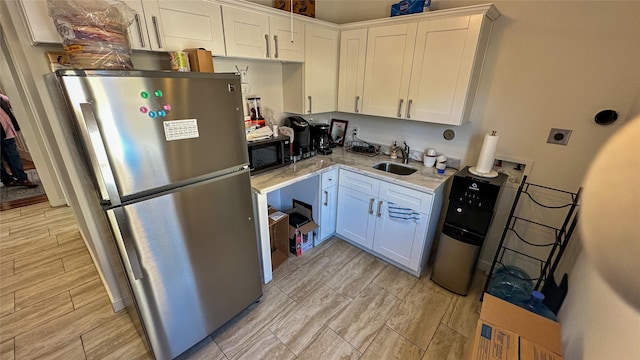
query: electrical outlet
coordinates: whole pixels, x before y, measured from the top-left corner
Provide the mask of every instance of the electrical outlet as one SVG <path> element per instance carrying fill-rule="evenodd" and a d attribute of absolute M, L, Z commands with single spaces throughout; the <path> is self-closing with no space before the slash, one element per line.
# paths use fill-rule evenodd
<path fill-rule="evenodd" d="M 359 137 L 360 135 L 359 127 L 354 127 L 352 131 L 353 137 Z"/>
<path fill-rule="evenodd" d="M 565 129 L 552 128 L 547 139 L 547 143 L 562 145 L 567 145 L 569 140 L 569 138 L 573 130 Z"/>

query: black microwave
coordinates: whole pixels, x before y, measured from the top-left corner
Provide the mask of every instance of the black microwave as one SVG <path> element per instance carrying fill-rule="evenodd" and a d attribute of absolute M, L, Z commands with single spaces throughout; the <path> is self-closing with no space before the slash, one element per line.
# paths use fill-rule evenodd
<path fill-rule="evenodd" d="M 288 165 L 291 163 L 290 148 L 290 138 L 287 136 L 278 136 L 272 138 L 247 142 L 248 149 L 250 172 L 253 175 L 270 170 Z"/>

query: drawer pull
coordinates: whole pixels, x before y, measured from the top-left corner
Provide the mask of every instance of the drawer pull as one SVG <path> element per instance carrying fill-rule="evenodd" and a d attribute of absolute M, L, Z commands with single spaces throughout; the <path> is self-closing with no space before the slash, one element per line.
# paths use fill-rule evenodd
<path fill-rule="evenodd" d="M 381 212 L 381 208 L 383 203 L 383 201 L 379 201 L 378 203 L 377 210 L 377 217 L 381 217 L 382 216 Z"/>
<path fill-rule="evenodd" d="M 405 99 L 400 99 L 399 101 L 397 117 L 402 117 L 402 108 L 404 100 Z"/>
<path fill-rule="evenodd" d="M 143 35 L 143 30 L 141 25 L 140 16 L 137 14 L 135 14 L 135 20 L 136 22 L 139 35 L 141 46 L 143 48 L 145 47 L 145 43 Z"/>
<path fill-rule="evenodd" d="M 152 21 L 154 28 L 157 40 L 158 46 L 160 49 L 163 47 L 159 28 L 158 21 L 156 16 L 152 16 Z"/>
<path fill-rule="evenodd" d="M 328 191 L 324 191 L 325 197 L 324 206 L 328 206 Z"/>
<path fill-rule="evenodd" d="M 369 204 L 369 213 L 370 215 L 373 214 L 373 204 L 375 200 L 374 198 L 371 198 Z"/>

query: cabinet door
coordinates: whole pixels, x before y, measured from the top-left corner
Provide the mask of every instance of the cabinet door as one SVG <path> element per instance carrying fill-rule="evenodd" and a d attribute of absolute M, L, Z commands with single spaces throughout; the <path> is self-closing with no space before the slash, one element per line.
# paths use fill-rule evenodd
<path fill-rule="evenodd" d="M 168 1 L 164 0 L 158 1 L 151 1 L 143 0 L 146 21 L 151 41 L 151 47 L 155 50 L 175 51 L 187 48 L 194 48 L 203 47 L 211 51 L 215 55 L 225 55 L 220 5 L 209 1 Z"/>
<path fill-rule="evenodd" d="M 20 0 L 20 5 L 26 21 L 27 29 L 31 37 L 32 44 L 47 43 L 62 43 L 62 40 L 58 34 L 52 18 L 48 16 L 48 9 L 46 0 Z"/>
<path fill-rule="evenodd" d="M 412 119 L 444 124 L 459 125 L 463 122 L 463 114 L 467 100 L 471 82 L 471 78 L 483 15 L 461 16 L 447 19 L 423 21 L 419 24 L 418 29 L 409 95 L 409 101 L 413 101 L 408 116 Z"/>
<path fill-rule="evenodd" d="M 307 25 L 305 39 L 305 62 L 304 66 L 305 70 L 305 92 L 306 96 L 305 107 L 305 113 L 316 113 L 330 112 L 337 110 L 337 84 L 339 52 L 339 32 L 336 30 Z"/>
<path fill-rule="evenodd" d="M 432 211 L 433 201 L 433 195 L 386 182 L 380 181 L 380 196 L 376 207 L 381 210 L 376 212 L 377 218 L 373 250 L 413 270 L 418 271 L 426 240 L 426 236 L 429 223 L 429 215 Z"/>
<path fill-rule="evenodd" d="M 417 272 L 422 254 L 422 250 L 425 243 L 429 217 L 428 215 L 419 213 L 411 209 L 398 213 L 394 213 L 398 209 L 394 204 L 391 208 L 389 201 L 378 200 L 376 207 L 380 209 L 379 213 L 376 213 L 377 218 L 373 246 L 374 251 L 390 259 Z"/>
<path fill-rule="evenodd" d="M 324 241 L 332 235 L 336 230 L 336 221 L 337 205 L 338 195 L 337 186 L 331 186 L 321 190 L 321 208 L 320 231 L 319 241 L 316 245 Z"/>
<path fill-rule="evenodd" d="M 272 59 L 288 61 L 302 62 L 304 53 L 305 26 L 300 20 L 292 19 L 287 16 L 269 16 L 269 23 L 270 45 L 271 49 L 270 54 Z"/>
<path fill-rule="evenodd" d="M 374 27 L 369 28 L 368 33 L 364 87 L 363 110 L 364 114 L 391 117 L 404 117 L 406 109 L 413 54 L 417 25 L 416 23 L 394 25 Z"/>
<path fill-rule="evenodd" d="M 222 12 L 224 20 L 223 25 L 227 56 L 234 57 L 256 58 L 261 59 L 270 58 L 269 18 L 267 15 L 222 5 Z"/>
<path fill-rule="evenodd" d="M 368 249 L 372 248 L 375 223 L 375 207 L 376 198 L 343 186 L 339 186 L 336 232 L 340 235 Z"/>
<path fill-rule="evenodd" d="M 365 69 L 365 61 L 367 42 L 367 28 L 342 31 L 340 41 L 340 61 L 339 76 L 338 99 L 338 111 L 353 113 L 360 113 L 362 110 L 362 105 L 364 81 Z"/>
<path fill-rule="evenodd" d="M 133 24 L 128 29 L 128 38 L 131 49 L 142 50 L 152 50 L 146 21 L 142 1 L 138 0 L 128 0 L 123 1 L 135 11 Z"/>

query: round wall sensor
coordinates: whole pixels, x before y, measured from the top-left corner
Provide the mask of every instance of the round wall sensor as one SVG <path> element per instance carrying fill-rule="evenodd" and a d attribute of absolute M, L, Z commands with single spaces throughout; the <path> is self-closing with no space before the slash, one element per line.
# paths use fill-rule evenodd
<path fill-rule="evenodd" d="M 616 121 L 618 117 L 618 114 L 615 110 L 609 109 L 605 110 L 603 110 L 596 114 L 596 115 L 594 119 L 597 124 L 602 125 L 607 125 L 611 124 Z"/>
<path fill-rule="evenodd" d="M 450 140 L 454 139 L 455 135 L 455 132 L 451 129 L 446 129 L 443 133 L 443 135 L 444 139 L 449 140 Z"/>

